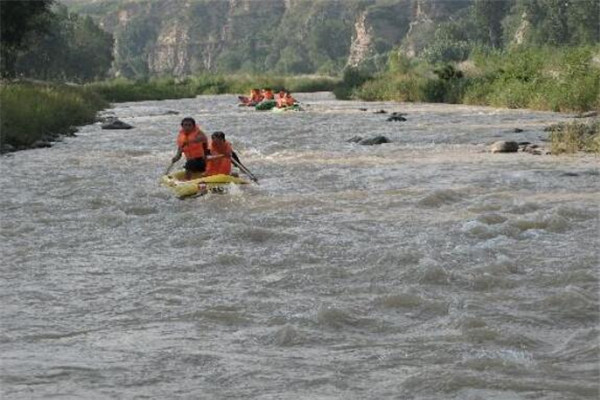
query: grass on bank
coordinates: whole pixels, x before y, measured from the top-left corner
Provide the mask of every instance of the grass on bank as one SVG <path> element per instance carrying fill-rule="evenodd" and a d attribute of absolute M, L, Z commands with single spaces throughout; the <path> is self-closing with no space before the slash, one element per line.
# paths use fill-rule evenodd
<path fill-rule="evenodd" d="M 12 146 L 16 149 L 29 147 L 38 140 L 44 138 L 54 138 L 61 134 L 66 134 L 73 131 L 75 127 L 91 123 L 95 120 L 97 111 L 107 107 L 109 103 L 92 90 L 80 87 L 72 87 L 64 85 L 23 83 L 15 84 L 0 83 L 0 144 L 3 149 L 8 145 Z"/>
<path fill-rule="evenodd" d="M 552 154 L 560 154 L 565 153 L 570 154 L 575 153 L 580 151 L 596 153 L 600 153 L 600 122 L 598 119 L 588 123 L 581 123 L 577 122 L 566 124 L 560 124 L 552 126 L 550 135 L 551 145 L 551 150 Z"/>
<path fill-rule="evenodd" d="M 75 127 L 93 122 L 97 112 L 109 106 L 109 102 L 155 100 L 194 97 L 201 94 L 248 94 L 251 88 L 270 87 L 276 91 L 283 88 L 296 92 L 333 91 L 338 98 L 358 98 L 369 101 L 384 100 L 459 103 L 515 108 L 525 108 L 568 112 L 600 109 L 600 45 L 594 48 L 556 49 L 523 49 L 511 52 L 497 52 L 476 54 L 463 65 L 432 66 L 418 60 L 392 56 L 389 71 L 375 78 L 356 70 L 347 69 L 342 79 L 308 76 L 280 77 L 265 75 L 200 75 L 183 79 L 159 78 L 137 81 L 119 79 L 80 86 L 41 83 L 0 83 L 0 151 L 5 151 L 8 145 L 18 149 L 28 147 L 41 138 L 67 134 Z M 579 128 L 569 128 L 553 135 L 553 154 L 578 150 L 600 152 L 597 123 L 594 134 L 581 136 Z"/>
<path fill-rule="evenodd" d="M 308 76 L 280 77 L 263 75 L 220 75 L 204 74 L 185 78 L 156 78 L 144 80 L 136 80 L 118 79 L 90 84 L 86 86 L 111 102 L 117 102 L 172 99 L 181 98 L 190 98 L 204 94 L 248 94 L 252 88 L 262 88 L 269 87 L 275 90 L 285 89 L 295 92 L 331 91 L 338 84 L 339 80 L 330 77 Z"/>
<path fill-rule="evenodd" d="M 418 60 L 408 60 L 399 55 L 390 58 L 390 68 L 387 72 L 357 85 L 344 81 L 350 96 L 368 101 L 383 100 L 458 103 L 510 108 L 523 108 L 564 112 L 581 112 L 600 108 L 600 45 L 574 48 L 524 48 L 507 51 L 494 51 L 488 50 L 475 52 L 469 60 L 457 65 L 433 66 Z"/>
<path fill-rule="evenodd" d="M 55 138 L 60 135 L 71 133 L 75 127 L 94 122 L 97 112 L 108 107 L 110 103 L 117 102 L 190 98 L 203 94 L 248 94 L 251 88 L 259 88 L 270 87 L 276 90 L 284 88 L 296 92 L 331 91 L 338 82 L 335 78 L 306 76 L 286 77 L 256 76 L 245 75 L 241 76 L 202 75 L 183 79 L 160 78 L 137 81 L 122 79 L 93 83 L 82 86 L 34 82 L 0 83 L 0 152 L 31 147 L 38 140 Z"/>

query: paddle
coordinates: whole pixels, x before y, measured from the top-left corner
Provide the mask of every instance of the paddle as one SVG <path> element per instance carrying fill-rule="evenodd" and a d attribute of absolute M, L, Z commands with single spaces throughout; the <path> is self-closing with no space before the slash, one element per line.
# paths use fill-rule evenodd
<path fill-rule="evenodd" d="M 164 175 L 168 175 L 173 166 L 175 165 L 176 161 L 172 162 L 171 163 L 167 169 L 166 170 L 164 174 Z"/>
<path fill-rule="evenodd" d="M 253 181 L 258 184 L 258 180 L 250 170 L 242 164 L 237 154 L 233 151 L 232 154 L 232 161 L 235 166 L 236 166 L 244 173 Z"/>

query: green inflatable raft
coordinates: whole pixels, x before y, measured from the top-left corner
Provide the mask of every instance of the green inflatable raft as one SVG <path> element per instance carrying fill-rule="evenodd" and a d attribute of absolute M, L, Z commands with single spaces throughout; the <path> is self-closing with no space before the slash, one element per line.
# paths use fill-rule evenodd
<path fill-rule="evenodd" d="M 274 100 L 265 100 L 259 103 L 255 106 L 255 110 L 259 111 L 270 110 L 274 108 L 276 104 L 276 101 Z"/>

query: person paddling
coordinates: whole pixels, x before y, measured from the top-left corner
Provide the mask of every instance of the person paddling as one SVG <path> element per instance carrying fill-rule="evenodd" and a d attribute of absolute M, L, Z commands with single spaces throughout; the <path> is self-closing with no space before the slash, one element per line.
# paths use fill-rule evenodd
<path fill-rule="evenodd" d="M 290 107 L 296 105 L 297 101 L 291 94 L 289 91 L 286 91 L 285 95 L 284 102 L 287 107 Z"/>
<path fill-rule="evenodd" d="M 261 89 L 255 88 L 251 90 L 251 92 L 248 104 L 253 106 L 259 103 L 263 100 L 263 97 L 260 90 Z"/>
<path fill-rule="evenodd" d="M 278 93 L 275 100 L 276 100 L 276 107 L 279 108 L 285 107 L 285 95 L 286 93 L 284 89 L 281 89 Z"/>
<path fill-rule="evenodd" d="M 203 173 L 206 169 L 206 151 L 208 147 L 208 141 L 206 136 L 197 124 L 194 119 L 190 117 L 186 117 L 181 122 L 181 129 L 178 134 L 176 142 L 177 144 L 177 151 L 175 155 L 172 159 L 172 164 L 176 163 L 184 153 L 186 157 L 186 162 L 184 167 L 185 171 L 185 179 L 190 180 L 193 173 Z"/>
<path fill-rule="evenodd" d="M 274 100 L 274 95 L 271 88 L 264 88 L 262 91 L 263 100 Z"/>
<path fill-rule="evenodd" d="M 281 108 L 290 107 L 296 104 L 297 102 L 292 96 L 290 92 L 286 90 L 281 90 L 278 95 L 277 100 L 277 108 Z"/>
<path fill-rule="evenodd" d="M 209 147 L 210 153 L 208 157 L 206 171 L 204 175 L 208 176 L 220 174 L 231 175 L 232 163 L 231 159 L 233 152 L 231 144 L 225 139 L 225 134 L 220 131 L 216 131 L 211 135 L 211 139 Z"/>

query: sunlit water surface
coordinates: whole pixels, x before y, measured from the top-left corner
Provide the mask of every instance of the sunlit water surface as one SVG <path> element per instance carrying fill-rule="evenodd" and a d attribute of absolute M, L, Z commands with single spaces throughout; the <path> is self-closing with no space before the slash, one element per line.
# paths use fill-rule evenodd
<path fill-rule="evenodd" d="M 563 114 L 448 105 L 342 102 L 327 93 L 297 95 L 308 111 L 278 114 L 236 107 L 236 96 L 202 96 L 194 99 L 118 104 L 109 112 L 136 127 L 128 131 L 107 131 L 94 124 L 48 149 L 22 151 L 1 157 L 0 196 L 1 240 L 1 397 L 8 399 L 52 398 L 334 399 L 597 399 L 599 392 L 598 209 L 600 189 L 599 160 L 593 156 L 536 156 L 524 153 L 491 154 L 485 150 L 497 139 L 544 143 L 546 125 L 571 119 Z M 180 119 L 191 114 L 207 132 L 223 129 L 244 163 L 259 179 L 260 185 L 181 201 L 157 183 L 175 151 L 174 140 Z M 356 136 L 386 135 L 393 143 L 365 147 L 346 140 Z M 379 109 L 406 113 L 407 122 L 388 122 Z"/>

